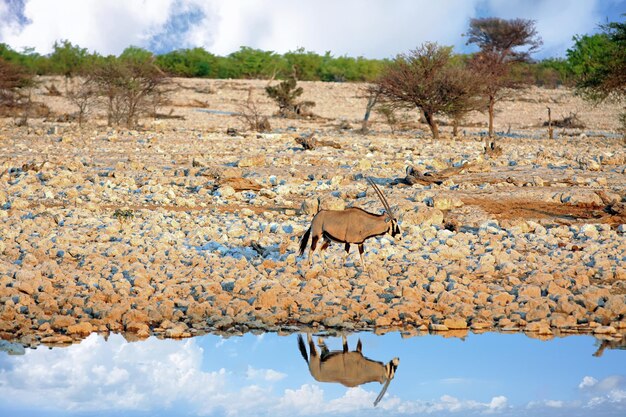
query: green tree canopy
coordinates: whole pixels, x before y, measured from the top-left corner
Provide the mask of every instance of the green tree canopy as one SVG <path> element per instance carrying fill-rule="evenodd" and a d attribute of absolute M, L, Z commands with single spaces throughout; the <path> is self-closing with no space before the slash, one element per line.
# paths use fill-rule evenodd
<path fill-rule="evenodd" d="M 602 26 L 604 32 L 592 35 L 574 36 L 574 46 L 567 50 L 568 61 L 577 80 L 576 85 L 577 91 L 585 98 L 595 101 L 601 101 L 610 97 L 626 97 L 626 23 L 613 22 Z"/>
<path fill-rule="evenodd" d="M 74 45 L 66 39 L 61 41 L 55 41 L 53 47 L 53 51 L 48 58 L 50 69 L 53 73 L 60 74 L 69 77 L 76 75 L 84 69 L 89 59 L 89 54 L 86 48 L 82 48 L 77 45 Z"/>
<path fill-rule="evenodd" d="M 159 55 L 156 59 L 156 64 L 166 72 L 172 75 L 187 77 L 217 77 L 218 73 L 218 66 L 216 56 L 208 52 L 204 48 L 198 47 L 197 48 L 177 50 L 165 54 Z"/>
<path fill-rule="evenodd" d="M 153 53 L 143 48 L 138 47 L 134 46 L 129 46 L 120 54 L 119 59 L 122 61 L 129 63 L 148 63 L 153 62 L 155 58 Z"/>
<path fill-rule="evenodd" d="M 246 78 L 250 79 L 255 78 L 266 79 L 271 77 L 284 70 L 285 65 L 280 55 L 277 54 L 272 51 L 265 51 L 248 47 L 242 46 L 239 51 L 234 52 L 228 55 L 230 63 L 225 69 L 234 76 L 227 78 Z"/>

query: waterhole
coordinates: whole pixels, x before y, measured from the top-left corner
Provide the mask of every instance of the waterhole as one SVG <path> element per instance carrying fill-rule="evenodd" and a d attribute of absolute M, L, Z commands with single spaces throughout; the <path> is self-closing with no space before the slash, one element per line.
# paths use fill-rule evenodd
<path fill-rule="evenodd" d="M 432 335 L 408 337 L 397 332 L 383 335 L 360 333 L 346 335 L 346 354 L 340 334 L 312 334 L 310 340 L 307 334 L 249 334 L 226 338 L 212 334 L 181 340 L 151 338 L 130 343 L 117 333 L 107 337 L 93 334 L 80 343 L 64 347 L 27 349 L 4 343 L 0 355 L 0 415 L 5 416 L 121 416 L 289 416 L 416 415 L 597 416 L 624 416 L 626 412 L 626 354 L 624 342 L 600 341 L 591 336 L 571 336 L 542 341 L 520 334 L 470 334 L 463 338 L 448 338 Z M 387 388 L 379 403 L 373 405 L 386 384 Z"/>

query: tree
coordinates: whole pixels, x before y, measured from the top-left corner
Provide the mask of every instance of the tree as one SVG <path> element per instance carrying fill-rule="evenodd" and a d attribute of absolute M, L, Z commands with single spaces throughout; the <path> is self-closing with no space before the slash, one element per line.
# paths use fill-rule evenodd
<path fill-rule="evenodd" d="M 413 108 L 418 107 L 422 112 L 434 138 L 439 139 L 439 128 L 435 116 L 439 114 L 452 115 L 474 106 L 473 102 L 477 93 L 475 77 L 463 67 L 453 64 L 452 47 L 443 47 L 433 43 L 426 43 L 407 54 L 399 55 L 386 69 L 374 84 L 373 88 L 379 90 L 381 97 L 394 106 Z"/>
<path fill-rule="evenodd" d="M 543 43 L 537 33 L 534 20 L 518 19 L 507 20 L 499 18 L 490 17 L 470 19 L 470 28 L 466 34 L 468 38 L 467 44 L 476 44 L 480 49 L 469 62 L 470 68 L 478 74 L 484 81 L 484 89 L 483 93 L 487 100 L 489 119 L 489 136 L 492 137 L 494 129 L 493 124 L 495 103 L 502 98 L 501 93 L 504 88 L 511 88 L 520 87 L 519 83 L 514 82 L 509 76 L 512 64 L 516 62 L 524 62 L 529 60 L 531 54 L 537 51 Z"/>
<path fill-rule="evenodd" d="M 153 53 L 143 48 L 138 47 L 134 46 L 129 46 L 120 54 L 119 59 L 124 62 L 128 64 L 140 65 L 145 64 L 152 65 L 155 60 Z"/>
<path fill-rule="evenodd" d="M 24 48 L 21 53 L 14 51 L 6 44 L 0 42 L 0 58 L 2 58 L 6 61 L 16 64 L 33 74 L 41 74 L 50 73 L 49 66 L 49 59 L 35 52 L 33 48 Z"/>
<path fill-rule="evenodd" d="M 67 97 L 78 109 L 77 115 L 79 127 L 83 127 L 83 122 L 90 112 L 96 98 L 96 86 L 92 77 L 87 76 L 85 77 L 80 77 L 74 81 L 68 89 L 67 93 Z"/>
<path fill-rule="evenodd" d="M 73 45 L 67 40 L 63 40 L 59 42 L 56 40 L 53 46 L 53 51 L 49 57 L 49 63 L 53 72 L 55 73 L 64 75 L 66 78 L 70 78 L 80 72 L 85 65 L 89 55 L 87 49 L 81 48 L 77 45 Z"/>
<path fill-rule="evenodd" d="M 290 51 L 284 54 L 283 57 L 286 63 L 286 69 L 295 73 L 295 77 L 300 80 L 315 81 L 320 79 L 320 70 L 322 66 L 323 57 L 314 52 L 304 50 L 304 48 L 299 48 L 294 51 Z"/>
<path fill-rule="evenodd" d="M 576 77 L 576 89 L 578 93 L 589 100 L 599 102 L 611 97 L 626 97 L 626 23 L 613 22 L 602 26 L 603 32 L 598 34 L 578 36 L 574 37 L 575 45 L 567 51 L 568 60 Z"/>
<path fill-rule="evenodd" d="M 188 77 L 213 77 L 217 76 L 217 61 L 216 56 L 199 47 L 191 49 L 186 49 L 169 52 L 169 53 L 157 56 L 156 63 L 162 70 L 172 75 Z"/>
<path fill-rule="evenodd" d="M 626 22 L 612 22 L 601 26 L 602 32 L 591 36 L 586 35 L 574 37 L 575 45 L 567 53 L 568 60 L 576 77 L 576 92 L 586 99 L 595 103 L 607 100 L 619 101 L 626 98 Z M 626 135 L 626 110 L 619 116 L 623 131 Z"/>
<path fill-rule="evenodd" d="M 239 51 L 232 53 L 228 56 L 229 64 L 227 67 L 230 73 L 226 74 L 226 78 L 242 78 L 255 79 L 253 78 L 264 79 L 273 78 L 280 70 L 284 65 L 281 56 L 271 51 L 264 51 L 257 49 L 242 46 Z"/>

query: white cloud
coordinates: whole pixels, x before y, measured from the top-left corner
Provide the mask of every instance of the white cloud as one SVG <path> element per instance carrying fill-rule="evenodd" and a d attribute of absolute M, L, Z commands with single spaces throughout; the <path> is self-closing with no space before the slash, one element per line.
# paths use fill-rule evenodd
<path fill-rule="evenodd" d="M 337 399 L 330 401 L 325 408 L 325 412 L 330 413 L 346 413 L 361 410 L 371 409 L 377 394 L 371 391 L 367 391 L 361 387 L 355 387 L 353 388 L 349 388 L 343 396 Z"/>
<path fill-rule="evenodd" d="M 547 400 L 546 399 L 545 404 L 547 407 L 556 408 L 561 408 L 564 406 L 564 402 L 559 400 Z"/>
<path fill-rule="evenodd" d="M 474 5 L 472 1 L 454 2 L 454 13 L 450 13 L 451 3 L 405 0 L 390 2 L 374 0 L 347 0 L 339 2 L 328 0 L 313 2 L 295 2 L 288 0 L 278 0 L 269 3 L 261 0 L 250 0 L 243 2 L 224 2 L 219 10 L 219 21 L 213 43 L 204 45 L 217 54 L 228 54 L 243 45 L 283 52 L 301 47 L 321 53 L 331 51 L 336 55 L 348 54 L 352 56 L 389 57 L 412 48 L 426 40 L 437 40 L 445 45 L 461 42 L 460 34 L 464 31 L 468 20 L 474 13 Z"/>
<path fill-rule="evenodd" d="M 508 407 L 508 399 L 504 396 L 499 396 L 492 398 L 492 399 L 488 406 L 488 410 L 494 412 L 502 411 Z"/>
<path fill-rule="evenodd" d="M 605 378 L 598 382 L 596 386 L 598 390 L 603 391 L 612 391 L 620 388 L 626 386 L 625 381 L 623 376 L 614 375 Z"/>
<path fill-rule="evenodd" d="M 498 396 L 494 397 L 487 403 L 471 400 L 463 400 L 450 395 L 443 395 L 436 401 L 408 401 L 397 404 L 396 411 L 401 414 L 434 414 L 439 415 L 449 413 L 460 414 L 488 414 L 500 412 L 509 408 L 507 396 Z"/>
<path fill-rule="evenodd" d="M 332 0 L 297 2 L 290 0 L 242 0 L 236 1 L 204 0 L 107 0 L 25 0 L 24 16 L 31 23 L 21 24 L 7 5 L 0 1 L 0 40 L 19 50 L 27 45 L 42 53 L 50 52 L 54 41 L 63 39 L 103 54 L 118 54 L 129 45 L 170 49 L 200 46 L 216 54 L 225 55 L 246 46 L 283 53 L 301 47 L 320 53 L 330 51 L 335 55 L 365 56 L 379 58 L 391 57 L 409 50 L 426 41 L 435 41 L 462 49 L 469 19 L 480 13 L 506 18 L 524 17 L 536 20 L 539 33 L 544 38 L 544 47 L 539 56 L 563 55 L 575 33 L 591 33 L 604 18 L 602 12 L 606 4 L 598 0 L 574 1 L 566 0 L 510 0 L 452 0 L 435 2 L 428 0 L 344 0 L 339 2 Z"/>
<path fill-rule="evenodd" d="M 626 388 L 626 381 L 624 377 L 619 375 L 612 375 L 600 380 L 590 376 L 585 376 L 581 382 L 578 386 L 580 390 L 590 390 L 594 392 L 609 392 Z"/>
<path fill-rule="evenodd" d="M 32 23 L 21 26 L 14 24 L 0 27 L 0 41 L 7 43 L 17 50 L 27 47 L 34 47 L 38 52 L 49 53 L 55 41 L 65 39 L 86 48 L 105 54 L 118 54 L 126 47 L 132 45 L 145 45 L 147 40 L 162 27 L 167 20 L 173 0 L 156 0 L 146 1 L 112 0 L 105 1 L 93 0 L 64 0 L 60 1 L 38 0 L 26 0 L 24 15 Z M 0 22 L 6 22 L 5 17 Z"/>
<path fill-rule="evenodd" d="M 579 386 L 583 393 L 591 395 L 584 407 L 597 409 L 597 407 L 614 405 L 623 407 L 626 406 L 626 381 L 623 376 L 613 375 L 599 380 L 589 376 L 585 376 Z"/>
<path fill-rule="evenodd" d="M 323 390 L 316 385 L 304 384 L 299 388 L 294 390 L 290 389 L 286 389 L 283 395 L 278 402 L 276 407 L 276 411 L 289 409 L 298 410 L 297 412 L 304 415 L 317 413 L 321 404 L 323 404 L 324 396 Z"/>
<path fill-rule="evenodd" d="M 585 376 L 579 385 L 578 384 L 579 389 L 584 389 L 596 385 L 598 381 L 594 378 L 590 376 Z"/>
<path fill-rule="evenodd" d="M 0 372 L 0 384 L 3 388 L 0 394 L 0 402 L 9 403 L 36 408 L 81 411 L 108 410 L 145 410 L 157 407 L 167 407 L 177 400 L 190 400 L 204 397 L 213 398 L 226 383 L 228 373 L 223 369 L 211 373 L 199 370 L 203 351 L 190 340 L 182 343 L 149 339 L 141 343 L 126 343 L 121 336 L 112 335 L 106 343 L 100 336 L 92 335 L 79 344 L 62 349 L 54 349 L 50 351 L 43 347 L 15 359 L 13 368 Z"/>
<path fill-rule="evenodd" d="M 256 369 L 249 365 L 247 370 L 246 375 L 248 379 L 259 379 L 270 382 L 275 382 L 283 379 L 288 376 L 283 373 L 270 369 Z"/>

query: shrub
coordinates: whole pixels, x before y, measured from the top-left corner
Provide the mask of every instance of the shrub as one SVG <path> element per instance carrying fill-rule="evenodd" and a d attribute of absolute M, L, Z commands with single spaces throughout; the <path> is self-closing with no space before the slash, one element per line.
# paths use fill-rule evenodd
<path fill-rule="evenodd" d="M 239 106 L 239 117 L 249 130 L 260 132 L 266 132 L 271 130 L 271 126 L 267 117 L 262 115 L 257 104 L 253 99 L 253 90 L 251 87 L 248 91 L 248 97 L 245 103 Z"/>
<path fill-rule="evenodd" d="M 5 116 L 16 116 L 21 118 L 16 123 L 21 126 L 28 124 L 28 119 L 32 116 L 45 116 L 49 113 L 49 109 L 44 104 L 31 102 L 31 89 L 35 84 L 32 74 L 23 67 L 0 57 L 0 115 Z"/>
<path fill-rule="evenodd" d="M 267 86 L 266 91 L 267 95 L 276 102 L 279 108 L 278 114 L 283 117 L 293 117 L 310 115 L 309 109 L 315 106 L 315 103 L 311 101 L 296 101 L 303 94 L 303 90 L 301 87 L 297 87 L 297 82 L 295 77 L 291 77 L 275 86 Z"/>

